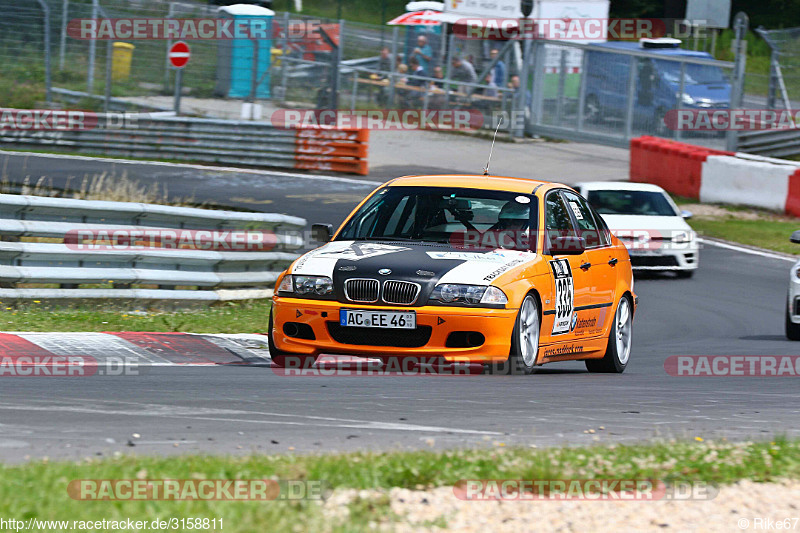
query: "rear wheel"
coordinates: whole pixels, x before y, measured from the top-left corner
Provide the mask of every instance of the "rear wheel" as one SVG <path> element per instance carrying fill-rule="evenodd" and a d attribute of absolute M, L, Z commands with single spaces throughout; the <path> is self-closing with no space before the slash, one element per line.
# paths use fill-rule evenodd
<path fill-rule="evenodd" d="M 792 322 L 791 317 L 789 306 L 791 304 L 787 304 L 786 312 L 786 316 L 785 329 L 786 337 L 790 340 L 800 340 L 800 324 L 796 324 Z"/>
<path fill-rule="evenodd" d="M 493 374 L 521 374 L 525 375 L 533 373 L 538 353 L 540 326 L 540 316 L 536 298 L 530 294 L 525 297 L 521 305 L 512 335 L 510 353 L 506 362 L 490 364 L 489 371 Z"/>
<path fill-rule="evenodd" d="M 273 337 L 273 315 L 271 310 L 268 325 L 268 344 L 270 356 L 273 363 L 280 368 L 305 369 L 312 367 L 317 358 L 315 355 L 298 354 L 294 354 L 277 349 Z"/>
<path fill-rule="evenodd" d="M 607 349 L 603 358 L 586 360 L 585 363 L 588 371 L 598 373 L 620 373 L 624 372 L 630 357 L 632 341 L 632 312 L 628 298 L 623 296 L 618 305 L 608 341 Z"/>

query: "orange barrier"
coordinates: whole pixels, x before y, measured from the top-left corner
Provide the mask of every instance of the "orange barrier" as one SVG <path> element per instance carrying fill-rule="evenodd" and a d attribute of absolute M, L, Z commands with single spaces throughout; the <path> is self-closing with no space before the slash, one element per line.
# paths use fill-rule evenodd
<path fill-rule="evenodd" d="M 702 179 L 702 165 L 709 155 L 736 155 L 732 152 L 701 147 L 652 136 L 644 136 L 630 140 L 630 181 L 656 184 L 673 194 L 692 198 L 699 199 Z"/>
<path fill-rule="evenodd" d="M 369 131 L 365 129 L 332 129 L 321 127 L 318 128 L 296 129 L 295 150 L 295 169 L 321 170 L 368 175 L 368 163 L 367 163 Z"/>

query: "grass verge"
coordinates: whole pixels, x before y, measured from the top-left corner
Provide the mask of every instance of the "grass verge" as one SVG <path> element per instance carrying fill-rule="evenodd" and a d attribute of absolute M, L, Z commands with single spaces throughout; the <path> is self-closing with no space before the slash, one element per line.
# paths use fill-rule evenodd
<path fill-rule="evenodd" d="M 200 309 L 185 309 L 177 312 L 159 311 L 135 311 L 87 304 L 73 307 L 48 307 L 36 303 L 22 304 L 13 307 L 0 302 L 0 329 L 5 331 L 54 332 L 83 332 L 128 331 L 207 333 L 251 333 L 266 332 L 271 304 L 270 300 L 253 300 L 241 302 L 227 302 Z"/>
<path fill-rule="evenodd" d="M 790 254 L 800 254 L 800 246 L 788 242 L 792 232 L 800 229 L 800 220 L 782 215 L 768 210 L 748 207 L 716 204 L 698 204 L 697 200 L 683 197 L 673 196 L 674 201 L 682 208 L 692 212 L 694 216 L 689 222 L 692 228 L 702 236 L 717 238 L 752 246 Z"/>
<path fill-rule="evenodd" d="M 120 456 L 112 459 L 88 459 L 79 463 L 37 461 L 25 464 L 0 466 L 0 516 L 26 520 L 30 518 L 58 520 L 121 519 L 145 520 L 177 518 L 222 519 L 225 532 L 258 531 L 267 523 L 271 531 L 365 531 L 377 521 L 386 524 L 403 518 L 392 516 L 387 501 L 357 501 L 350 505 L 350 515 L 346 522 L 316 500 L 253 502 L 199 501 L 195 502 L 135 501 L 102 502 L 72 500 L 67 493 L 67 485 L 71 480 L 156 479 L 251 479 L 318 480 L 329 488 L 384 489 L 395 487 L 415 489 L 449 486 L 463 479 L 645 479 L 666 481 L 702 481 L 723 485 L 747 478 L 759 482 L 800 478 L 800 441 L 780 439 L 770 442 L 704 442 L 697 436 L 697 442 L 674 442 L 629 446 L 618 445 L 559 449 L 501 448 L 439 452 L 361 453 L 342 455 L 220 457 L 216 456 L 183 456 L 179 462 L 173 458 Z"/>

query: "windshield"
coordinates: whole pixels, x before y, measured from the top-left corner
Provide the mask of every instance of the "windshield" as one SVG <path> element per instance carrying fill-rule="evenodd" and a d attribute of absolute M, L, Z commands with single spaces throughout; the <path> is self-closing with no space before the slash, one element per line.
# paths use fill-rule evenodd
<path fill-rule="evenodd" d="M 726 84 L 729 82 L 720 68 L 715 66 L 685 63 L 685 85 L 691 85 L 714 84 Z M 654 60 L 657 66 L 657 70 L 661 71 L 665 80 L 676 85 L 680 84 L 681 68 L 681 62 L 677 61 L 659 60 Z"/>
<path fill-rule="evenodd" d="M 535 242 L 537 214 L 535 196 L 517 193 L 471 189 L 428 187 L 386 187 L 375 194 L 351 217 L 336 240 L 365 240 L 416 241 L 447 244 L 454 246 L 475 245 L 486 249 L 503 248 L 521 250 L 535 249 Z"/>
<path fill-rule="evenodd" d="M 662 192 L 642 191 L 608 190 L 598 190 L 588 192 L 588 200 L 598 213 L 602 214 L 625 215 L 656 216 L 675 216 L 679 215 L 667 197 Z"/>

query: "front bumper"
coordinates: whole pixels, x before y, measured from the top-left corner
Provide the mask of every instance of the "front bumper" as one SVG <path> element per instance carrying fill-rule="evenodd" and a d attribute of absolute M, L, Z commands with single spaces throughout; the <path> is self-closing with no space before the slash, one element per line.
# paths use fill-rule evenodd
<path fill-rule="evenodd" d="M 518 309 L 500 309 L 436 306 L 405 308 L 394 306 L 382 306 L 347 304 L 335 301 L 325 301 L 275 296 L 273 300 L 273 340 L 277 349 L 294 354 L 314 355 L 327 354 L 340 354 L 370 357 L 442 357 L 451 362 L 480 362 L 503 361 L 508 358 L 511 338 Z M 416 312 L 417 330 L 386 330 L 371 328 L 344 328 L 339 326 L 339 310 L 344 308 L 394 311 L 411 310 Z M 447 347 L 447 342 L 452 332 L 478 332 L 484 336 L 484 343 L 475 347 Z M 284 325 L 289 322 L 309 325 L 313 333 L 314 339 L 292 337 L 285 334 Z"/>
<path fill-rule="evenodd" d="M 699 249 L 697 245 L 693 243 L 692 245 L 675 248 L 659 248 L 651 250 L 645 250 L 629 249 L 629 254 L 631 261 L 631 266 L 633 270 L 653 270 L 657 271 L 694 270 L 699 268 Z"/>

